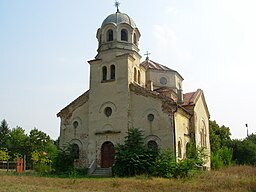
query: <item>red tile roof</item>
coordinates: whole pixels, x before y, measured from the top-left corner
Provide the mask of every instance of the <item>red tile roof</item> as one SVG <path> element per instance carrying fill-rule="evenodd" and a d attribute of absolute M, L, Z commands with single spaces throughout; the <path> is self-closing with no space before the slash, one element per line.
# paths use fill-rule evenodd
<path fill-rule="evenodd" d="M 182 106 L 195 105 L 202 93 L 203 93 L 201 89 L 197 89 L 197 91 L 184 94 L 183 97 L 183 102 Z"/>

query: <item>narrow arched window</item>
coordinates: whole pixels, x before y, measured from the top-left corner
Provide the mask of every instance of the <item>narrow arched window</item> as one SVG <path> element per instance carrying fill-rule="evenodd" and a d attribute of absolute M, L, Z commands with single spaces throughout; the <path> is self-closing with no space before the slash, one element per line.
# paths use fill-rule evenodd
<path fill-rule="evenodd" d="M 141 78 L 140 71 L 138 69 L 138 82 L 140 85 Z"/>
<path fill-rule="evenodd" d="M 155 151 L 159 150 L 158 149 L 158 144 L 155 142 L 157 141 L 151 140 L 147 143 L 148 149 Z"/>
<path fill-rule="evenodd" d="M 124 41 L 128 41 L 128 34 L 127 30 L 123 29 L 121 31 L 121 40 Z"/>
<path fill-rule="evenodd" d="M 137 71 L 135 67 L 134 69 L 134 82 L 136 82 L 137 78 Z"/>
<path fill-rule="evenodd" d="M 113 41 L 113 30 L 111 29 L 110 28 L 107 32 L 107 39 L 108 43 L 109 41 Z"/>
<path fill-rule="evenodd" d="M 103 82 L 105 80 L 107 80 L 107 67 L 105 66 L 103 67 L 102 68 L 102 78 Z"/>
<path fill-rule="evenodd" d="M 133 42 L 136 46 L 137 44 L 137 38 L 135 33 L 134 33 L 133 38 Z"/>
<path fill-rule="evenodd" d="M 178 141 L 178 157 L 181 158 L 182 157 L 181 146 L 181 141 Z"/>
<path fill-rule="evenodd" d="M 111 79 L 114 80 L 115 78 L 115 65 L 111 65 Z"/>
<path fill-rule="evenodd" d="M 79 146 L 77 144 L 73 144 L 72 147 L 72 153 L 74 154 L 72 154 L 74 158 L 75 159 L 79 159 Z"/>

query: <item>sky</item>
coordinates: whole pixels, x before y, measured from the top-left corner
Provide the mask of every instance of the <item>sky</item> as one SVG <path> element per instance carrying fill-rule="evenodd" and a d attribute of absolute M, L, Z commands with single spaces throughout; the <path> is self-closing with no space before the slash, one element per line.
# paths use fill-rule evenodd
<path fill-rule="evenodd" d="M 194 91 L 199 88 L 203 90 L 210 113 L 210 119 L 215 120 L 221 126 L 230 127 L 232 138 L 241 139 L 246 137 L 246 124 L 248 124 L 249 133 L 256 133 L 256 99 L 253 99 L 256 94 L 256 4 L 256 0 L 146 0 L 120 0 L 120 11 L 128 14 L 135 22 L 141 34 L 139 43 L 140 53 L 143 61 L 148 50 L 151 54 L 149 58 L 179 72 L 184 79 L 183 84 L 184 93 Z M 56 118 L 57 113 L 89 88 L 89 65 L 87 61 L 94 59 L 97 53 L 97 45 L 96 32 L 105 18 L 116 11 L 113 0 L 97 0 L 93 1 L 83 0 L 0 0 L 0 121 L 6 119 L 10 129 L 20 125 L 28 134 L 31 129 L 36 128 L 48 134 L 55 140 L 59 135 L 60 119 Z"/>

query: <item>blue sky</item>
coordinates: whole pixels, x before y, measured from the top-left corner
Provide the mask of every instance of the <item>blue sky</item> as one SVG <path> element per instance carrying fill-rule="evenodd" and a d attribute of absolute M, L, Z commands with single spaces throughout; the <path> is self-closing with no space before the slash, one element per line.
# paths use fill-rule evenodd
<path fill-rule="evenodd" d="M 120 11 L 126 13 L 133 18 L 142 35 L 139 43 L 140 53 L 143 57 L 147 50 L 151 53 L 150 59 L 176 70 L 184 77 L 183 87 L 185 92 L 195 91 L 198 87 L 203 89 L 211 116 L 211 120 L 216 120 L 218 124 L 230 127 L 233 138 L 244 138 L 246 134 L 245 122 L 249 125 L 249 133 L 256 133 L 256 122 L 255 113 L 256 101 L 254 97 L 256 93 L 256 77 L 255 72 L 256 54 L 256 0 L 169 0 L 149 1 L 121 0 Z M 55 139 L 58 137 L 60 120 L 55 116 L 59 111 L 89 88 L 89 65 L 87 61 L 93 59 L 96 55 L 97 44 L 96 33 L 102 22 L 108 15 L 115 12 L 114 1 L 56 0 L 0 0 L 0 91 L 0 120 L 6 119 L 11 128 L 18 125 L 22 127 L 28 132 L 35 127 L 45 132 Z"/>

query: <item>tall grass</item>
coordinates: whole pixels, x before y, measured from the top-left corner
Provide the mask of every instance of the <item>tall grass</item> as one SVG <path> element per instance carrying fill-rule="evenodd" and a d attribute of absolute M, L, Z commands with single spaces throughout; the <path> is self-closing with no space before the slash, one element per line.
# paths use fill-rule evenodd
<path fill-rule="evenodd" d="M 206 171 L 196 176 L 189 179 L 169 179 L 146 177 L 141 176 L 129 178 L 92 178 L 76 179 L 76 183 L 70 178 L 53 178 L 29 176 L 8 175 L 5 173 L 0 173 L 0 191 L 3 192 L 43 192 L 53 192 L 57 191 L 68 192 L 92 192 L 96 191 L 101 192 L 120 192 L 118 191 L 127 192 L 140 192 L 144 191 L 151 192 L 165 192 L 174 191 L 199 192 L 203 191 L 212 192 L 218 191 L 219 192 L 256 192 L 256 167 L 246 166 L 235 166 L 231 167 L 227 167 L 216 171 Z"/>

